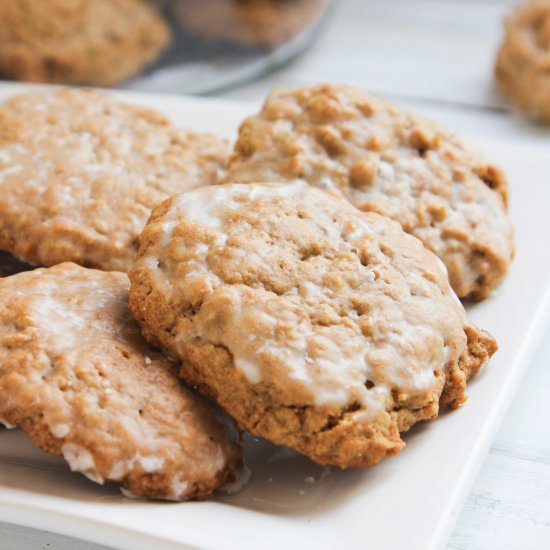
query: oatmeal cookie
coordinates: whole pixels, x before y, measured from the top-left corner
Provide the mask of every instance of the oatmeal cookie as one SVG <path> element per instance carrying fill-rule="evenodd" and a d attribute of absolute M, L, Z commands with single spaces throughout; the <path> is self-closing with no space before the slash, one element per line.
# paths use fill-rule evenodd
<path fill-rule="evenodd" d="M 400 451 L 404 444 L 399 434 L 418 421 L 436 418 L 441 402 L 456 407 L 463 403 L 465 383 L 497 349 L 495 340 L 469 323 L 462 305 L 453 292 L 441 262 L 414 237 L 403 232 L 398 223 L 374 213 L 362 213 L 343 199 L 304 184 L 230 184 L 201 188 L 171 198 L 156 207 L 141 239 L 140 258 L 131 272 L 130 306 L 147 339 L 183 361 L 180 373 L 182 378 L 216 401 L 248 431 L 300 451 L 319 463 L 347 467 L 366 467 Z"/>
<path fill-rule="evenodd" d="M 503 94 L 519 109 L 535 119 L 550 123 L 550 0 L 531 0 L 520 5 L 512 15 L 506 20 L 506 34 L 497 56 L 495 71 L 496 83 Z"/>
<path fill-rule="evenodd" d="M 425 246 L 441 258 L 448 270 L 452 286 L 460 298 L 479 300 L 487 296 L 504 277 L 514 254 L 513 230 L 507 216 L 508 188 L 504 175 L 498 168 L 483 161 L 478 154 L 452 134 L 434 124 L 367 95 L 362 90 L 348 86 L 320 85 L 308 88 L 272 91 L 258 116 L 252 116 L 242 124 L 230 165 L 226 181 L 253 182 L 263 181 L 286 182 L 302 179 L 317 187 L 343 193 L 359 210 L 376 212 L 398 221 L 405 231 L 419 238 Z"/>
<path fill-rule="evenodd" d="M 0 71 L 10 78 L 27 81 L 104 86 L 113 86 L 134 76 L 158 57 L 170 42 L 170 29 L 150 3 L 140 0 L 1 0 L 0 5 Z"/>
<path fill-rule="evenodd" d="M 174 15 L 187 30 L 202 37 L 214 40 L 226 40 L 245 45 L 273 48 L 291 39 L 313 22 L 323 4 L 322 0 L 212 0 L 206 3 L 202 0 L 177 0 L 172 3 Z"/>
<path fill-rule="evenodd" d="M 129 286 L 127 276 L 121 273 L 90 270 L 73 264 L 62 264 L 49 269 L 41 269 L 0 279 L 0 421 L 9 426 L 19 425 L 43 451 L 64 457 L 72 469 L 99 483 L 116 482 L 133 495 L 150 498 L 176 500 L 205 497 L 226 480 L 240 459 L 240 451 L 229 439 L 214 410 L 179 382 L 176 365 L 144 342 L 127 306 Z"/>
<path fill-rule="evenodd" d="M 151 208 L 170 195 L 213 182 L 226 163 L 229 152 L 228 144 L 215 136 L 178 129 L 157 112 L 118 102 L 96 92 L 76 89 L 66 89 L 59 91 L 34 92 L 15 97 L 0 106 L 0 247 L 29 263 L 48 266 L 67 261 L 105 270 L 127 271 L 133 262 L 137 249 L 137 237 L 147 221 Z"/>

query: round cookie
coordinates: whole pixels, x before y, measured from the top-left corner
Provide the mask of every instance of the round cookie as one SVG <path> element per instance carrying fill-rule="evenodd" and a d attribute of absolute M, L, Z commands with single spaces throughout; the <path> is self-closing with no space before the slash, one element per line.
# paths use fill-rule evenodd
<path fill-rule="evenodd" d="M 62 264 L 49 269 L 41 269 L 0 280 L 0 421 L 9 426 L 21 426 L 42 451 L 64 457 L 73 471 L 79 471 L 95 482 L 117 482 L 125 493 L 148 498 L 175 500 L 206 497 L 227 480 L 240 458 L 239 448 L 229 441 L 217 413 L 179 381 L 175 365 L 143 340 L 127 306 L 129 286 L 126 274 L 91 270 L 72 264 Z"/>
<path fill-rule="evenodd" d="M 226 40 L 247 46 L 274 48 L 291 39 L 311 24 L 318 14 L 323 2 L 319 0 L 213 0 L 207 3 L 202 0 L 176 0 L 172 5 L 172 10 L 176 17 L 187 30 L 202 37 L 214 40 Z"/>
<path fill-rule="evenodd" d="M 332 85 L 320 85 L 304 89 L 274 91 L 268 97 L 260 113 L 247 119 L 242 125 L 230 164 L 226 181 L 254 182 L 263 181 L 287 182 L 302 179 L 317 187 L 343 193 L 359 210 L 376 212 L 398 221 L 406 231 L 418 237 L 429 249 L 440 257 L 447 267 L 452 286 L 460 298 L 478 300 L 487 296 L 504 277 L 514 254 L 513 230 L 507 216 L 508 186 L 500 169 L 485 162 L 454 135 L 424 119 L 402 111 L 353 87 Z"/>
<path fill-rule="evenodd" d="M 214 135 L 192 132 L 177 128 L 157 112 L 117 102 L 97 92 L 75 89 L 66 89 L 59 91 L 34 92 L 15 97 L 0 106 L 0 249 L 5 249 L 27 262 L 48 266 L 67 261 L 105 270 L 127 271 L 133 262 L 137 251 L 137 237 L 145 225 L 152 207 L 170 195 L 201 185 L 213 184 L 227 162 L 228 144 Z"/>
<path fill-rule="evenodd" d="M 170 42 L 170 29 L 150 3 L 139 0 L 7 0 L 1 0 L 0 8 L 0 72 L 11 78 L 25 81 L 104 86 L 114 86 L 136 75 L 147 65 L 156 59 Z"/>
<path fill-rule="evenodd" d="M 496 82 L 501 92 L 521 111 L 536 119 L 550 123 L 550 0 L 531 0 L 522 4 L 506 19 L 506 34 L 497 56 L 495 71 Z"/>
<path fill-rule="evenodd" d="M 496 341 L 468 323 L 463 307 L 452 290 L 441 262 L 417 239 L 403 232 L 398 223 L 374 213 L 361 213 L 345 200 L 307 185 L 229 184 L 198 189 L 170 198 L 157 207 L 141 237 L 140 258 L 131 271 L 130 307 L 147 339 L 183 361 L 180 373 L 184 380 L 218 402 L 246 430 L 302 452 L 319 463 L 350 467 L 367 467 L 405 446 L 399 435 L 417 421 L 437 418 L 440 402 L 457 406 L 463 403 L 466 382 L 496 350 Z"/>

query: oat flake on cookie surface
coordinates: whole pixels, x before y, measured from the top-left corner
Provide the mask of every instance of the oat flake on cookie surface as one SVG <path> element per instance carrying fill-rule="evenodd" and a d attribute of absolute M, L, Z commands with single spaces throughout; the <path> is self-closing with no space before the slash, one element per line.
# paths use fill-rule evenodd
<path fill-rule="evenodd" d="M 256 182 L 260 181 L 289 182 L 302 179 L 319 188 L 341 192 L 360 210 L 377 212 L 398 221 L 406 231 L 416 236 L 445 263 L 453 287 L 460 298 L 481 299 L 486 297 L 505 275 L 514 253 L 513 231 L 507 215 L 508 189 L 504 174 L 496 167 L 487 163 L 472 149 L 451 133 L 425 119 L 408 113 L 350 86 L 320 85 L 308 88 L 273 91 L 268 97 L 260 113 L 247 119 L 241 127 L 225 181 Z"/>
<path fill-rule="evenodd" d="M 398 223 L 377 214 L 360 212 L 346 200 L 303 184 L 230 184 L 200 188 L 171 198 L 156 207 L 141 237 L 140 258 L 131 271 L 130 307 L 147 339 L 182 360 L 181 377 L 220 404 L 246 430 L 302 452 L 319 463 L 350 467 L 370 466 L 405 446 L 399 435 L 419 420 L 435 419 L 441 404 L 462 405 L 466 382 L 496 350 L 496 341 L 469 323 L 463 307 L 452 290 L 442 263 L 414 237 L 405 233 Z"/>
<path fill-rule="evenodd" d="M 5 249 L 27 262 L 48 266 L 67 261 L 98 269 L 127 271 L 133 262 L 137 249 L 137 236 L 144 227 L 153 206 L 170 195 L 214 182 L 227 160 L 229 144 L 213 135 L 187 131 L 173 126 L 165 117 L 154 111 L 116 101 L 98 92 L 76 89 L 65 89 L 58 91 L 40 91 L 17 96 L 0 105 L 0 249 Z"/>
<path fill-rule="evenodd" d="M 181 500 L 206 497 L 227 480 L 240 459 L 240 451 L 230 440 L 215 411 L 201 399 L 181 384 L 174 364 L 144 341 L 127 305 L 129 285 L 126 274 L 91 270 L 72 264 L 63 264 L 47 269 L 41 269 L 0 279 L 0 422 L 10 427 L 21 426 L 42 451 L 64 457 L 72 469 L 99 483 L 112 482 L 120 484 L 126 494 L 158 499 Z"/>

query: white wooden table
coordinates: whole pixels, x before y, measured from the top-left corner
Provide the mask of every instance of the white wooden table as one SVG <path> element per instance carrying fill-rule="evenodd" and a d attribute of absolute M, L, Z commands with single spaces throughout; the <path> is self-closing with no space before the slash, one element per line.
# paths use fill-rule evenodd
<path fill-rule="evenodd" d="M 535 127 L 507 111 L 490 83 L 494 52 L 500 38 L 502 16 L 514 2 L 507 0 L 342 0 L 317 45 L 293 64 L 259 81 L 216 95 L 239 100 L 261 101 L 270 88 L 284 86 L 296 86 L 319 81 L 333 81 L 354 83 L 409 107 L 425 110 L 460 133 L 475 125 L 477 135 L 507 137 L 527 144 L 542 155 L 550 155 L 550 128 Z M 529 371 L 515 398 L 458 519 L 447 550 L 537 550 L 550 548 L 550 413 L 548 409 L 550 381 L 550 330 L 548 330 Z M 99 546 L 49 533 L 0 524 L 0 550 L 102 550 Z"/>

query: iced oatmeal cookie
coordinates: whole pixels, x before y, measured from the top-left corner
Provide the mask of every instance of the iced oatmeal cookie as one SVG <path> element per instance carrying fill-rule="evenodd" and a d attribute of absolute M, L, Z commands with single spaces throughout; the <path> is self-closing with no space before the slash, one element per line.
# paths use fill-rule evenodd
<path fill-rule="evenodd" d="M 530 0 L 520 5 L 514 13 L 510 15 L 506 22 L 506 35 L 498 53 L 495 70 L 496 83 L 503 94 L 520 110 L 532 117 L 550 124 L 550 0 Z"/>
<path fill-rule="evenodd" d="M 304 184 L 227 184 L 194 190 L 171 198 L 156 207 L 141 239 L 140 258 L 131 271 L 130 307 L 148 340 L 182 360 L 181 377 L 217 402 L 247 431 L 294 448 L 320 463 L 348 467 L 366 467 L 400 451 L 404 443 L 399 435 L 418 421 L 436 418 L 442 402 L 457 407 L 465 401 L 464 391 L 467 378 L 475 373 L 497 349 L 495 340 L 471 324 L 450 285 L 442 263 L 414 237 L 403 232 L 398 223 L 374 213 L 362 213 L 342 198 Z"/>
<path fill-rule="evenodd" d="M 25 81 L 104 86 L 113 86 L 136 75 L 141 69 L 156 59 L 170 42 L 170 29 L 154 8 L 147 1 L 137 0 L 1 0 L 0 5 L 0 72 L 11 78 Z"/>
<path fill-rule="evenodd" d="M 126 274 L 91 270 L 72 264 L 62 264 L 49 269 L 41 269 L 0 279 L 0 422 L 10 427 L 21 426 L 42 451 L 64 457 L 72 469 L 99 483 L 112 482 L 120 484 L 126 494 L 158 499 L 181 500 L 206 497 L 217 487 L 225 482 L 240 459 L 240 451 L 229 439 L 214 410 L 179 382 L 175 365 L 143 340 L 127 306 L 129 286 Z"/>
<path fill-rule="evenodd" d="M 0 247 L 29 263 L 48 266 L 67 261 L 105 270 L 127 271 L 133 262 L 137 249 L 137 236 L 144 227 L 153 206 L 173 194 L 214 182 L 227 160 L 229 144 L 213 135 L 193 132 L 177 128 L 157 112 L 119 102 L 97 92 L 75 89 L 66 89 L 59 91 L 33 92 L 12 98 L 0 106 Z"/>
<path fill-rule="evenodd" d="M 371 97 L 359 89 L 347 86 L 320 85 L 304 89 L 274 91 L 269 96 L 260 113 L 249 118 L 242 124 L 226 180 L 243 182 L 304 180 L 317 187 L 343 193 L 359 210 L 376 212 L 398 221 L 405 231 L 419 238 L 425 246 L 441 258 L 448 270 L 452 286 L 460 298 L 478 300 L 487 296 L 504 277 L 514 254 L 513 231 L 507 215 L 508 189 L 504 175 L 498 168 L 482 160 L 479 155 L 451 133 L 426 120 Z"/>

